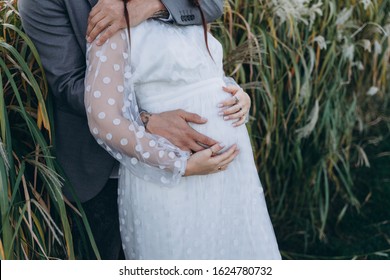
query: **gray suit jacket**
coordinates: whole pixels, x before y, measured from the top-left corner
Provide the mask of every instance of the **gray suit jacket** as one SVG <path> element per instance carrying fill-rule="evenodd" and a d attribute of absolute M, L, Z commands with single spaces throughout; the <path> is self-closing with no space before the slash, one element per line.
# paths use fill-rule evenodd
<path fill-rule="evenodd" d="M 84 86 L 86 43 L 85 36 L 89 11 L 99 0 L 19 0 L 18 5 L 24 29 L 37 48 L 41 58 L 46 74 L 50 92 L 54 96 L 55 130 L 55 152 L 58 160 L 75 189 L 79 199 L 83 202 L 93 198 L 104 187 L 114 167 L 117 163 L 109 154 L 98 145 L 89 131 L 84 104 Z M 200 12 L 192 5 L 190 0 L 162 0 L 177 24 L 201 24 Z M 222 14 L 223 0 L 208 0 L 201 3 L 208 21 L 213 21 Z M 65 188 L 64 193 L 71 199 L 68 192 Z"/>

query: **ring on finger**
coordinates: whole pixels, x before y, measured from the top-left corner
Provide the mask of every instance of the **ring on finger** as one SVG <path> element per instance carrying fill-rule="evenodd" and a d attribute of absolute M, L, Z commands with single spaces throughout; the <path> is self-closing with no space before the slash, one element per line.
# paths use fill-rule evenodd
<path fill-rule="evenodd" d="M 237 96 L 234 96 L 235 102 L 235 104 L 238 104 L 240 100 L 239 99 Z"/>

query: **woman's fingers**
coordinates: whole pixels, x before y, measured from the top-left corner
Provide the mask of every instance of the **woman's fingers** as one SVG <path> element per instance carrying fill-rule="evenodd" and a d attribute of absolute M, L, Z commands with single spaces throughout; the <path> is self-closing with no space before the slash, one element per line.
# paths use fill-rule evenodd
<path fill-rule="evenodd" d="M 238 154 L 238 150 L 236 145 L 231 146 L 227 151 L 220 153 L 224 147 L 224 144 L 216 144 L 209 148 L 191 155 L 187 162 L 186 170 L 184 176 L 203 175 L 210 174 L 225 170 L 229 164 L 233 161 Z"/>
<path fill-rule="evenodd" d="M 231 162 L 238 156 L 239 152 L 239 150 L 236 150 L 231 156 L 224 161 L 220 163 L 218 170 L 221 171 L 226 170 Z"/>
<path fill-rule="evenodd" d="M 237 91 L 241 89 L 240 87 L 236 86 L 227 86 L 225 87 L 224 85 L 223 89 L 224 91 L 233 95 L 237 93 Z"/>
<path fill-rule="evenodd" d="M 229 150 L 222 154 L 213 158 L 217 161 L 215 163 L 216 165 L 216 172 L 223 171 L 227 169 L 229 164 L 236 158 L 239 153 L 239 150 L 238 150 L 236 145 L 233 145 L 233 146 L 229 148 Z"/>
<path fill-rule="evenodd" d="M 237 97 L 233 96 L 233 97 L 227 99 L 219 104 L 218 106 L 222 108 L 223 107 L 229 107 L 234 105 L 238 103 L 239 101 L 239 97 Z M 233 95 L 236 95 L 237 92 L 241 90 L 241 88 L 234 86 L 231 86 L 227 87 L 223 87 L 223 89 L 224 91 Z"/>
<path fill-rule="evenodd" d="M 186 170 L 184 176 L 199 175 L 203 175 L 215 173 L 221 171 L 223 165 L 220 164 L 223 162 L 230 162 L 230 158 L 234 153 L 236 146 L 235 145 L 231 147 L 225 152 L 218 154 L 225 146 L 222 144 L 216 144 L 205 150 L 198 152 L 194 154 L 188 159 L 187 164 Z"/>
<path fill-rule="evenodd" d="M 225 116 L 226 117 L 228 116 L 231 117 L 231 115 L 239 112 L 244 112 L 245 115 L 248 110 L 247 107 L 244 105 L 237 104 L 223 111 L 221 115 Z M 226 118 L 227 119 L 225 120 L 232 119 L 233 118 Z"/>
<path fill-rule="evenodd" d="M 220 104 L 217 106 L 221 108 L 228 107 L 236 105 L 239 101 L 239 98 L 238 98 L 234 96 L 232 97 L 231 97 L 220 103 Z"/>
<path fill-rule="evenodd" d="M 224 91 L 228 92 L 234 95 L 233 97 L 226 100 L 219 105 L 219 107 L 224 107 L 219 114 L 223 116 L 224 120 L 228 120 L 237 119 L 233 126 L 238 126 L 245 123 L 245 117 L 248 113 L 251 105 L 251 101 L 249 95 L 245 92 L 238 86 L 230 86 L 228 87 L 223 87 Z"/>
<path fill-rule="evenodd" d="M 215 155 L 213 158 L 214 161 L 216 165 L 219 165 L 226 160 L 232 156 L 237 149 L 237 145 L 232 145 L 228 150 L 218 155 Z"/>
<path fill-rule="evenodd" d="M 239 119 L 246 116 L 246 115 L 248 111 L 246 110 L 238 110 L 237 112 L 224 117 L 224 120 L 228 120 Z"/>
<path fill-rule="evenodd" d="M 232 124 L 234 127 L 240 126 L 241 125 L 245 123 L 246 121 L 246 116 L 241 117 L 238 121 L 237 121 Z"/>

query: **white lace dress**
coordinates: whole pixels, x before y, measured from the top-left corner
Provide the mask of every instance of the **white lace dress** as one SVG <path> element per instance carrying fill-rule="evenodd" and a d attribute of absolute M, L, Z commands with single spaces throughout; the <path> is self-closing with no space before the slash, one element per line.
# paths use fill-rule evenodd
<path fill-rule="evenodd" d="M 221 89 L 225 83 L 222 65 L 222 47 L 216 39 L 209 35 L 209 47 L 212 55 L 211 59 L 205 45 L 203 28 L 198 26 L 179 27 L 151 20 L 131 29 L 131 49 L 126 31 L 119 32 L 102 46 L 88 45 L 85 101 L 90 128 L 98 143 L 121 162 L 118 201 L 121 233 L 126 259 L 280 259 L 280 255 L 253 157 L 250 140 L 245 126 L 235 127 L 218 115 L 220 110 L 216 105 L 230 96 Z M 241 153 L 225 171 L 205 176 L 182 177 L 189 154 L 178 149 L 163 138 L 148 134 L 140 121 L 138 106 L 152 113 L 181 109 L 198 114 L 209 119 L 206 125 L 192 125 L 197 130 L 229 146 L 237 142 Z"/>

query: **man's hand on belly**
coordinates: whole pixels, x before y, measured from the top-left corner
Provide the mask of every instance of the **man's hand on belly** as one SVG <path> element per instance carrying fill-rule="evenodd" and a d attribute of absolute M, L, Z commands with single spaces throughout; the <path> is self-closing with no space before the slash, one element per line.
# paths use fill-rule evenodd
<path fill-rule="evenodd" d="M 190 113 L 183 110 L 176 110 L 150 115 L 146 127 L 149 133 L 160 135 L 182 150 L 196 152 L 201 151 L 218 143 L 214 140 L 198 132 L 189 126 L 188 122 L 199 124 L 204 124 L 208 121 L 196 114 Z"/>

